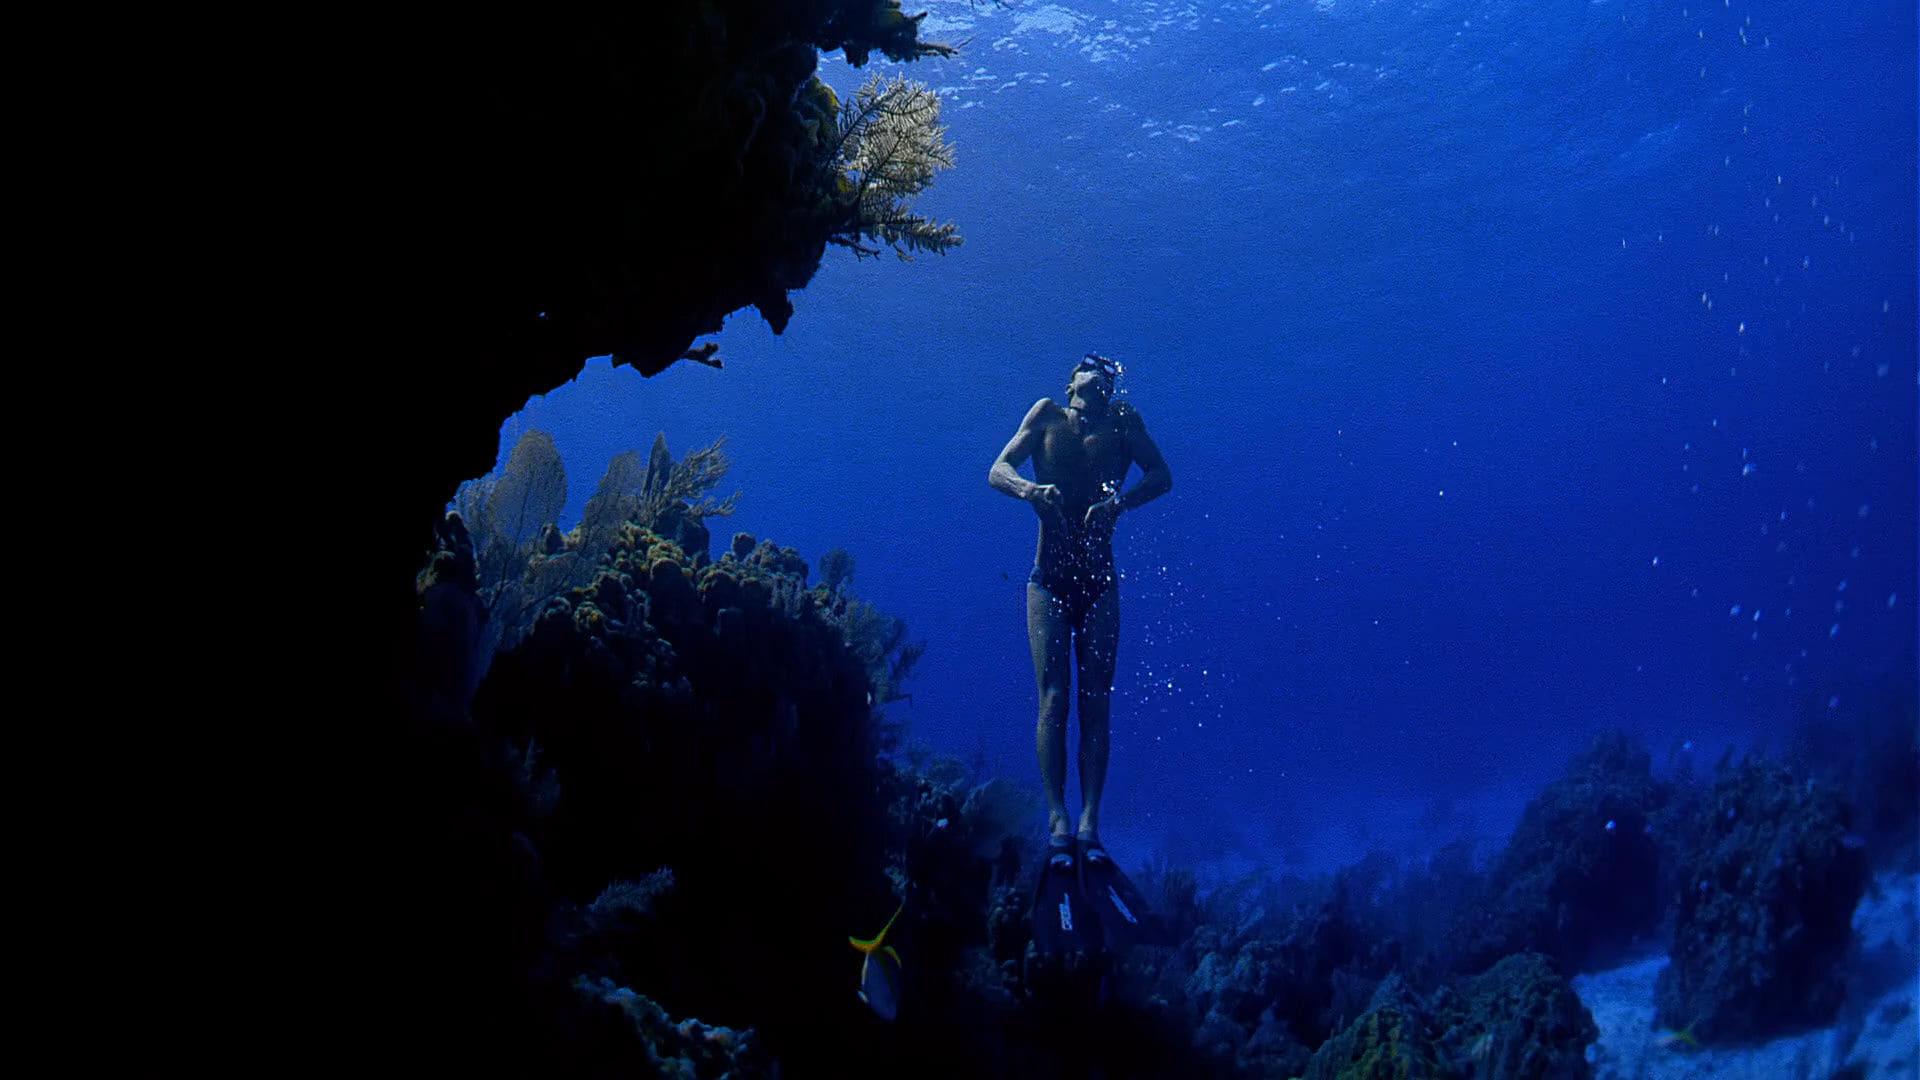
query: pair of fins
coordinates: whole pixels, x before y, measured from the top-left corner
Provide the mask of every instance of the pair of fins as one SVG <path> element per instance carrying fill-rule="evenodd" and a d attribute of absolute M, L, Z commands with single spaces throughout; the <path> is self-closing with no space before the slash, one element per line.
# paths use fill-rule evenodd
<path fill-rule="evenodd" d="M 1092 956 L 1122 951 L 1135 945 L 1170 945 L 1170 935 L 1138 890 L 1103 848 L 1084 849 L 1078 842 L 1049 848 L 1035 887 L 1032 926 L 1035 949 L 1040 956 L 1061 957 L 1077 954 Z"/>

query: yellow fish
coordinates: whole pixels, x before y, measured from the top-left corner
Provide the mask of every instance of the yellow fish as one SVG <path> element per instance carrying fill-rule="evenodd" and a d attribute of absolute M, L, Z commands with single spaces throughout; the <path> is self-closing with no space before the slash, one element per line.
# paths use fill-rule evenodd
<path fill-rule="evenodd" d="M 1659 1049 L 1672 1051 L 1695 1050 L 1700 1049 L 1700 1044 L 1692 1033 L 1693 1024 L 1682 1030 L 1664 1030 L 1657 1033 L 1655 1043 Z"/>
<path fill-rule="evenodd" d="M 849 936 L 849 943 L 865 956 L 861 972 L 861 987 L 856 994 L 882 1018 L 891 1021 L 897 1015 L 901 982 L 901 960 L 893 946 L 883 944 L 885 937 L 904 908 L 903 902 L 880 932 L 870 940 Z"/>

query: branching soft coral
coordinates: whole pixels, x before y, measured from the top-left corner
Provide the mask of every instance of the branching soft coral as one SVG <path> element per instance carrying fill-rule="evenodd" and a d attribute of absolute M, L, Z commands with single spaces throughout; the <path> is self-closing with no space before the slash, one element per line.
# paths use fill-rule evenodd
<path fill-rule="evenodd" d="M 932 89 L 899 76 L 888 83 L 875 73 L 838 112 L 836 161 L 846 174 L 844 184 L 853 201 L 852 220 L 829 238 L 863 256 L 878 256 L 880 244 L 890 245 L 901 259 L 910 261 L 912 252 L 944 253 L 962 242 L 953 223 L 937 223 L 911 210 L 908 200 L 930 186 L 937 171 L 954 166 L 954 152 L 939 121 L 939 97 Z"/>
<path fill-rule="evenodd" d="M 675 464 L 668 455 L 664 432 L 656 436 L 638 509 L 632 518 L 657 531 L 663 518 L 674 512 L 697 522 L 707 517 L 732 515 L 739 498 L 738 491 L 719 502 L 709 495 L 730 470 L 730 462 L 724 451 L 725 436 L 707 446 L 690 452 Z"/>

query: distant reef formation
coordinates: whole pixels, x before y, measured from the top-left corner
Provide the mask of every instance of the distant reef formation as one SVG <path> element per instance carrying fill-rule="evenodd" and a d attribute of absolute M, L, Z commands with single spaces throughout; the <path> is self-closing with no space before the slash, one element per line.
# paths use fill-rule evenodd
<path fill-rule="evenodd" d="M 1456 930 L 1457 965 L 1477 970 L 1514 951 L 1531 949 L 1544 953 L 1569 971 L 1588 970 L 1654 934 L 1664 905 L 1659 871 L 1670 791 L 1651 774 L 1651 755 L 1618 732 L 1599 737 L 1571 763 L 1566 774 L 1531 800 L 1505 850 L 1496 861 L 1477 902 L 1469 906 Z"/>
<path fill-rule="evenodd" d="M 1852 915 L 1868 883 L 1869 865 L 1864 841 L 1851 832 L 1851 814 L 1841 791 L 1812 777 L 1801 778 L 1779 763 L 1750 759 L 1720 774 L 1690 825 L 1681 857 L 1671 964 L 1661 973 L 1657 989 L 1660 1022 L 1703 1039 L 1751 1039 L 1834 1020 L 1845 994 L 1840 964 L 1852 939 Z"/>

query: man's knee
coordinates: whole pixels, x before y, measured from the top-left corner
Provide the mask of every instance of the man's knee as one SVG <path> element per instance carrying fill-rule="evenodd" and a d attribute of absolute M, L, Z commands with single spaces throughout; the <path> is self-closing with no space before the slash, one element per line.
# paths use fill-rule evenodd
<path fill-rule="evenodd" d="M 1108 724 L 1110 716 L 1109 699 L 1104 695 L 1097 696 L 1084 694 L 1079 699 L 1079 716 L 1083 733 L 1104 732 Z"/>
<path fill-rule="evenodd" d="M 1040 714 L 1042 723 L 1064 721 L 1067 711 L 1069 698 L 1065 687 L 1044 687 L 1040 692 L 1039 698 Z"/>

